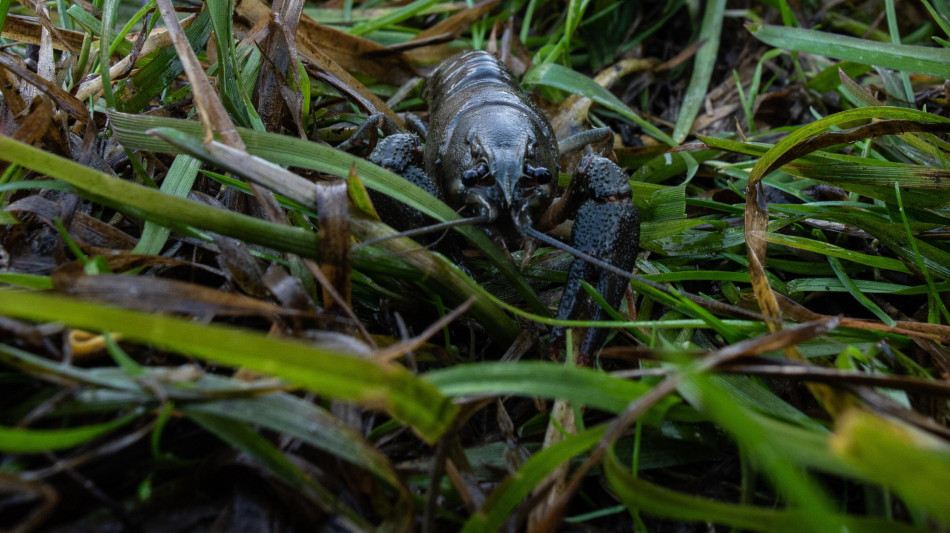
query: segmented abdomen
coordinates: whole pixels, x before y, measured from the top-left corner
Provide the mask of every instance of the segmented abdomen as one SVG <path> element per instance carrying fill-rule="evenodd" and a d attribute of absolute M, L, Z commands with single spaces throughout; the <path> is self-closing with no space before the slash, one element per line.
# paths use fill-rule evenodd
<path fill-rule="evenodd" d="M 557 145 L 553 130 L 541 110 L 525 95 L 511 71 L 491 54 L 483 51 L 469 51 L 456 55 L 443 62 L 427 79 L 423 96 L 429 103 L 430 119 L 429 143 L 436 143 L 442 153 L 451 140 L 452 126 L 461 116 L 474 110 L 484 111 L 490 107 L 493 113 L 516 113 L 524 118 L 537 133 L 539 138 L 547 140 L 547 149 L 556 155 Z"/>

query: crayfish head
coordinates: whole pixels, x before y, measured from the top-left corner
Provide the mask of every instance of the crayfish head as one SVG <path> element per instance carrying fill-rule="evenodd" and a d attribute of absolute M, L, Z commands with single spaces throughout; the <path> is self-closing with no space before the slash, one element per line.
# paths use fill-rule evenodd
<path fill-rule="evenodd" d="M 531 122 L 507 109 L 497 110 L 485 114 L 473 112 L 459 118 L 453 136 L 462 140 L 451 145 L 443 160 L 452 170 L 442 173 L 447 200 L 457 205 L 471 205 L 479 214 L 502 223 L 514 221 L 527 209 L 533 213 L 542 211 L 550 204 L 557 177 L 556 147 L 542 137 Z"/>

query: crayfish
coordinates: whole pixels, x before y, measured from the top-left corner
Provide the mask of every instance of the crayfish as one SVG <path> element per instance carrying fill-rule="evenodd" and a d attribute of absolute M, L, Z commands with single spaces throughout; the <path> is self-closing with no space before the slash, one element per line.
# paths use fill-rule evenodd
<path fill-rule="evenodd" d="M 618 273 L 632 270 L 639 247 L 639 215 L 632 201 L 628 179 L 616 164 L 595 152 L 584 155 L 574 171 L 568 188 L 555 200 L 561 151 L 584 149 L 594 137 L 610 136 L 609 130 L 591 130 L 558 143 L 550 123 L 538 106 L 524 94 L 510 70 L 490 53 L 473 51 L 459 54 L 443 62 L 426 81 L 423 96 L 429 103 L 429 126 L 424 149 L 415 133 L 397 133 L 380 140 L 369 160 L 396 173 L 458 209 L 497 242 L 508 249 L 540 240 L 578 255 L 571 266 L 556 318 L 602 320 L 608 314 L 582 289 L 581 280 L 590 283 L 615 309 L 622 299 L 629 281 Z M 587 363 L 606 338 L 606 329 L 589 327 L 578 344 L 578 361 Z M 567 246 L 543 233 L 569 218 L 574 218 L 571 234 L 572 246 Z M 558 326 L 551 331 L 552 351 L 558 352 L 565 343 L 565 328 Z M 396 218 L 413 219 L 401 212 Z M 613 274 L 604 270 L 613 265 Z"/>

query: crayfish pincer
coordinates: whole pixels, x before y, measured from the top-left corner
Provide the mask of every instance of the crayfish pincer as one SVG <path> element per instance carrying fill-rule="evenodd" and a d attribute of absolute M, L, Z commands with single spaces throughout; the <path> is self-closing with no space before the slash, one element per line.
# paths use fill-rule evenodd
<path fill-rule="evenodd" d="M 581 280 L 590 283 L 614 309 L 620 304 L 629 282 L 620 272 L 631 272 L 639 247 L 639 216 L 631 198 L 628 179 L 614 162 L 590 152 L 581 159 L 564 194 L 554 200 L 561 153 L 549 120 L 521 89 L 511 71 L 493 56 L 480 50 L 460 53 L 442 63 L 427 80 L 422 96 L 429 101 L 429 129 L 423 150 L 416 135 L 405 133 L 390 135 L 379 143 L 369 159 L 397 173 L 455 207 L 482 227 L 497 243 L 510 249 L 538 240 L 575 254 L 557 315 L 559 319 L 602 320 L 608 314 L 582 289 Z M 603 328 L 588 328 L 578 344 L 578 360 L 586 364 L 604 341 L 607 333 Z M 572 217 L 572 245 L 566 245 L 542 232 Z M 565 334 L 563 326 L 552 329 L 552 350 L 563 349 Z M 585 148 L 584 142 L 567 140 L 560 145 Z M 592 135 L 579 134 L 584 140 Z M 405 213 L 397 216 L 406 221 Z"/>

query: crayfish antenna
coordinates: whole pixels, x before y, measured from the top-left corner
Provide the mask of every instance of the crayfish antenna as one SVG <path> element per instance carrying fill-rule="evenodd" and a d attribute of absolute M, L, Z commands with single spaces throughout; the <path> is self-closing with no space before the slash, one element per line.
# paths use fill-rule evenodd
<path fill-rule="evenodd" d="M 448 230 L 454 227 L 469 225 L 477 225 L 487 223 L 491 221 L 487 215 L 451 220 L 400 232 L 394 234 L 377 237 L 358 243 L 351 248 L 354 251 L 364 247 L 373 245 L 390 239 L 404 237 L 412 237 L 429 233 Z"/>
<path fill-rule="evenodd" d="M 680 291 L 623 270 L 611 264 L 583 252 L 570 245 L 558 240 L 535 229 L 519 219 L 517 222 L 519 231 L 525 236 L 538 240 L 575 256 L 608 272 L 621 276 L 657 291 L 675 297 L 682 297 L 706 309 L 773 323 L 781 321 L 776 319 L 748 309 L 702 297 L 685 291 Z"/>
<path fill-rule="evenodd" d="M 630 279 L 641 279 L 632 274 L 609 263 L 588 254 L 570 245 L 537 230 L 520 220 L 517 227 L 521 233 L 526 236 L 544 243 L 571 254 L 580 259 L 611 273 Z"/>

